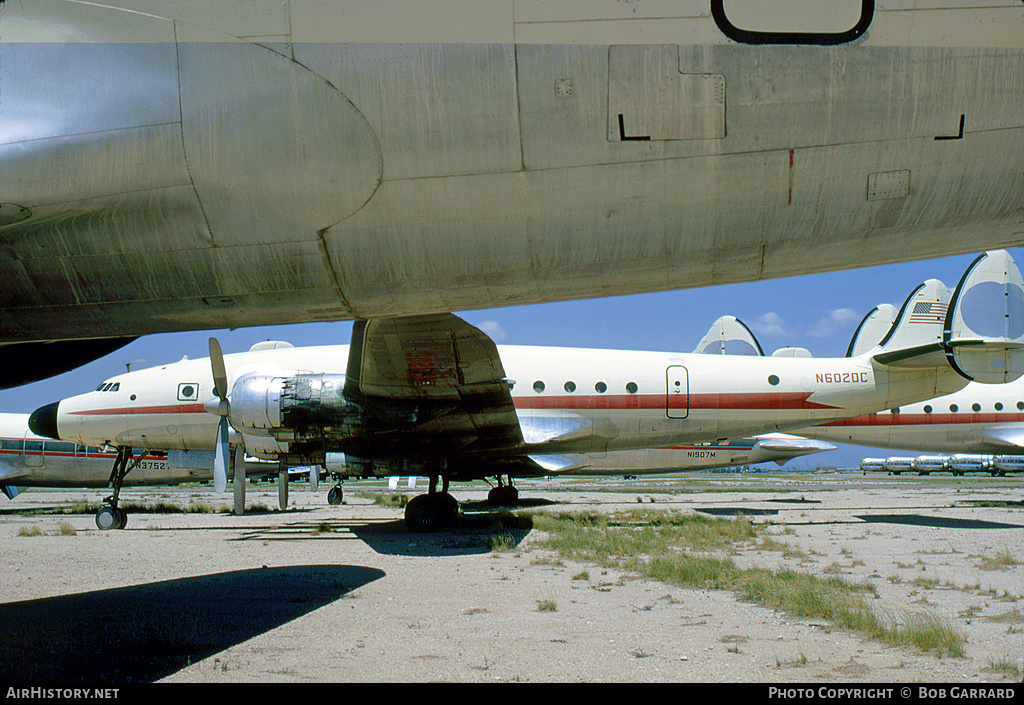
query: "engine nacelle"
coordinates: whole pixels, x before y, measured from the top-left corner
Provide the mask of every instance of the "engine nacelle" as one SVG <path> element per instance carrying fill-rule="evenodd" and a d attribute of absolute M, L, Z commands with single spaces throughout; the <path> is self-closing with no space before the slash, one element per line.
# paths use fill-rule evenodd
<path fill-rule="evenodd" d="M 259 436 L 270 436 L 279 441 L 322 439 L 327 435 L 341 437 L 350 436 L 357 432 L 361 417 L 360 409 L 347 401 L 343 394 L 345 376 L 341 374 L 302 373 L 285 377 L 255 373 L 241 376 L 233 385 L 230 398 L 230 421 L 233 428 L 244 435 Z"/>

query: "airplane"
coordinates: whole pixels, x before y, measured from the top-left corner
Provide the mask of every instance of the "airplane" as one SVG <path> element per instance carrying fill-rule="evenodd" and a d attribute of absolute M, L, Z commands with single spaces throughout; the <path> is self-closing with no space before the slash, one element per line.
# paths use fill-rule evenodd
<path fill-rule="evenodd" d="M 696 287 L 843 269 L 1023 245 L 1024 37 L 1020 0 L 921 2 L 917 0 L 832 0 L 824 11 L 812 0 L 594 0 L 572 3 L 531 0 L 251 1 L 241 13 L 234 0 L 0 0 L 3 113 L 0 136 L 0 383 L 10 387 L 78 366 L 142 335 L 169 331 L 403 316 Z"/>
<path fill-rule="evenodd" d="M 0 413 L 0 491 L 12 500 L 22 487 L 107 487 L 112 485 L 111 466 L 118 457 L 116 449 L 93 447 L 38 436 L 29 429 L 29 414 Z M 610 475 L 625 472 L 644 474 L 702 470 L 736 465 L 774 462 L 781 465 L 793 457 L 835 449 L 830 443 L 789 437 L 784 434 L 767 434 L 759 437 L 740 439 L 710 445 L 575 455 L 574 463 L 558 468 L 559 474 L 588 475 Z M 213 451 L 163 450 L 149 449 L 144 457 L 133 458 L 120 475 L 123 486 L 162 485 L 213 480 Z M 756 354 L 746 341 L 752 335 L 746 326 L 733 317 L 725 316 L 715 321 L 693 353 L 720 354 L 728 350 L 738 354 Z M 246 456 L 245 477 L 278 475 L 279 502 L 282 509 L 287 506 L 290 477 L 308 474 L 311 490 L 316 492 L 320 477 L 319 467 L 290 467 L 282 477 L 276 464 Z M 114 506 L 110 496 L 108 502 L 97 510 L 96 523 L 100 529 L 125 528 L 128 514 L 124 509 Z M 339 484 L 328 493 L 329 504 L 340 504 L 343 499 Z M 244 511 L 244 493 L 236 498 L 236 512 Z M 396 490 L 399 477 L 391 476 L 390 488 Z M 410 476 L 408 488 L 415 488 L 415 476 Z"/>
<path fill-rule="evenodd" d="M 111 446 L 215 451 L 214 475 L 217 492 L 225 490 L 228 465 L 245 453 L 286 465 L 323 465 L 328 471 L 351 476 L 426 475 L 430 490 L 408 502 L 405 519 L 411 531 L 430 531 L 447 524 L 458 514 L 458 502 L 447 492 L 450 481 L 494 476 L 502 493 L 502 479 L 550 473 L 552 466 L 573 463 L 572 455 L 718 441 L 856 416 L 961 389 L 970 380 L 1000 384 L 1024 374 L 1024 333 L 1016 324 L 1024 308 L 1024 282 L 1010 254 L 1002 251 L 982 253 L 968 268 L 953 294 L 938 280 L 929 280 L 912 291 L 907 306 L 940 304 L 948 308 L 947 322 L 901 317 L 879 347 L 847 358 L 770 357 L 509 346 L 498 348 L 486 334 L 449 313 L 363 320 L 354 323 L 350 345 L 295 348 L 277 343 L 259 344 L 248 352 L 224 356 L 216 339 L 210 338 L 210 359 L 188 360 L 111 377 L 91 392 L 40 407 L 30 416 L 30 428 L 43 436 Z M 992 310 L 1009 311 L 1004 331 L 991 330 L 987 324 Z"/>
<path fill-rule="evenodd" d="M 38 436 L 29 429 L 29 414 L 0 413 L 0 492 L 12 500 L 26 487 L 94 488 L 111 486 L 111 464 L 117 457 L 116 449 L 89 446 Z M 784 434 L 767 434 L 763 436 L 708 445 L 579 455 L 577 465 L 559 467 L 559 475 L 595 475 L 667 473 L 771 462 L 781 465 L 792 458 L 833 449 L 832 445 L 824 442 L 790 437 Z M 213 480 L 213 453 L 201 451 L 150 451 L 123 476 L 124 486 L 172 485 L 188 482 L 207 482 Z M 96 526 L 105 529 L 126 527 L 128 513 L 120 508 L 114 514 L 109 503 L 97 510 Z M 287 482 L 291 476 L 309 473 L 310 489 L 316 492 L 320 468 L 292 467 L 283 481 L 279 476 L 279 498 L 284 509 L 287 503 Z M 277 464 L 246 457 L 245 476 L 251 478 L 278 472 Z M 338 493 L 330 496 L 330 504 L 340 504 L 342 496 Z M 399 477 L 391 476 L 390 489 L 396 489 Z M 408 488 L 415 488 L 415 476 L 410 476 Z"/>

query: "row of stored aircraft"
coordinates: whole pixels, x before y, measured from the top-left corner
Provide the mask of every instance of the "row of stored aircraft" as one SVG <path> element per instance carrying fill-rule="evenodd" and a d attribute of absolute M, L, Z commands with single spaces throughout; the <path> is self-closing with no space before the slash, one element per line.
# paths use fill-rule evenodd
<path fill-rule="evenodd" d="M 39 408 L 29 419 L 33 432 L 85 445 L 119 447 L 112 507 L 116 518 L 117 491 L 132 462 L 132 448 L 214 452 L 214 485 L 224 490 L 230 464 L 241 462 L 245 453 L 285 465 L 314 465 L 349 476 L 424 475 L 431 478 L 430 491 L 410 501 L 405 520 L 413 530 L 428 530 L 447 523 L 457 511 L 457 502 L 447 493 L 449 481 L 484 477 L 509 478 L 549 474 L 583 465 L 591 455 L 696 443 L 714 443 L 770 431 L 788 431 L 854 418 L 927 400 L 964 388 L 971 381 L 999 385 L 1019 378 L 1024 370 L 1024 283 L 1013 259 L 1004 251 L 981 254 L 969 267 L 952 294 L 939 280 L 929 280 L 915 288 L 876 345 L 842 358 L 686 354 L 509 346 L 497 347 L 485 334 L 449 313 L 357 321 L 350 345 L 298 348 L 270 345 L 225 357 L 211 338 L 209 360 L 189 360 L 112 377 L 94 391 Z M 861 331 L 879 325 L 871 316 Z"/>
<path fill-rule="evenodd" d="M 239 13 L 236 0 L 0 0 L 3 115 L 0 138 L 0 384 L 11 386 L 69 369 L 147 333 L 317 321 L 371 319 L 706 286 L 938 257 L 1023 244 L 1024 110 L 1024 5 L 1018 0 L 586 0 L 381 0 L 253 0 Z"/>

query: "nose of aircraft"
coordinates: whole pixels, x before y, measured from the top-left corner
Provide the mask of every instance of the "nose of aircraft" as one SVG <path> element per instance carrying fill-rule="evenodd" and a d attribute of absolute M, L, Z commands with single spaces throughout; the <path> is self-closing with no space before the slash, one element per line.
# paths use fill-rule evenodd
<path fill-rule="evenodd" d="M 57 417 L 59 402 L 54 402 L 41 407 L 33 412 L 30 416 L 28 424 L 31 431 L 40 436 L 51 438 L 59 440 L 57 424 Z"/>

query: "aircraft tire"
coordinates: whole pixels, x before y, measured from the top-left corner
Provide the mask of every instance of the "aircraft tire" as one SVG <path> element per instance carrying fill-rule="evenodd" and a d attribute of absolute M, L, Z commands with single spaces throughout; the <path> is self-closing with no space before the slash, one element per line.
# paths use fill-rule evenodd
<path fill-rule="evenodd" d="M 340 505 L 343 500 L 343 489 L 339 486 L 335 486 L 330 489 L 327 496 L 328 503 L 331 505 Z"/>
<path fill-rule="evenodd" d="M 95 521 L 98 528 L 105 531 L 123 528 L 126 522 L 126 518 L 125 514 L 115 507 L 105 505 L 96 511 Z"/>
<path fill-rule="evenodd" d="M 428 533 L 438 531 L 444 524 L 446 511 L 442 503 L 436 500 L 433 495 L 425 494 L 414 497 L 408 504 L 405 511 L 405 522 L 409 531 L 417 533 Z"/>

